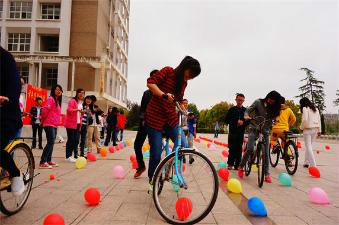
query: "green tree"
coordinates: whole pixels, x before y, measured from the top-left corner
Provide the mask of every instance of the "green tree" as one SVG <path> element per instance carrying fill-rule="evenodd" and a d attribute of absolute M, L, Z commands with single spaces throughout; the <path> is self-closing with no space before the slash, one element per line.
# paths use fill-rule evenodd
<path fill-rule="evenodd" d="M 337 96 L 335 100 L 334 99 L 334 104 L 335 106 L 339 106 L 339 90 L 337 90 L 336 96 Z"/>
<path fill-rule="evenodd" d="M 300 90 L 301 94 L 295 97 L 300 98 L 307 97 L 314 103 L 321 113 L 323 112 L 326 106 L 325 105 L 325 99 L 324 86 L 323 88 L 324 82 L 316 79 L 315 76 L 314 71 L 311 70 L 307 68 L 302 68 L 299 70 L 302 70 L 306 72 L 306 78 L 302 79 L 301 82 L 307 82 L 303 86 L 299 87 L 299 92 Z"/>
<path fill-rule="evenodd" d="M 198 109 L 196 105 L 193 103 L 189 103 L 188 108 L 188 109 L 192 111 L 196 118 L 199 118 L 199 114 L 200 114 Z"/>
<path fill-rule="evenodd" d="M 293 112 L 296 117 L 296 122 L 293 126 L 293 127 L 290 128 L 290 130 L 296 133 L 299 132 L 299 128 L 301 123 L 301 118 L 302 116 L 300 112 L 300 106 L 296 104 L 295 103 L 293 100 L 286 100 L 285 105 L 287 105 Z"/>
<path fill-rule="evenodd" d="M 126 122 L 126 128 L 129 129 L 136 130 L 138 128 L 140 119 L 139 120 L 139 116 L 140 106 L 136 103 L 128 102 L 127 106 L 128 110 L 128 112 L 126 116 L 127 121 Z"/>

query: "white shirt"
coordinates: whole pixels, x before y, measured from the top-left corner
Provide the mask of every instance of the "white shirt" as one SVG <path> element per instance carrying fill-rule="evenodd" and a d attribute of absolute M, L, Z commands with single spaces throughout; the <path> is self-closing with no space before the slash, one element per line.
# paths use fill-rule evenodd
<path fill-rule="evenodd" d="M 41 107 L 37 107 L 39 106 L 35 107 L 37 108 L 37 114 L 35 122 L 35 124 L 40 124 L 40 119 Z"/>
<path fill-rule="evenodd" d="M 316 108 L 316 112 L 314 112 L 311 108 L 305 107 L 303 109 L 302 117 L 302 121 L 300 127 L 301 130 L 316 128 L 317 128 L 320 133 L 321 130 L 321 121 L 319 112 Z"/>
<path fill-rule="evenodd" d="M 81 110 L 83 109 L 83 101 L 78 101 L 78 109 Z M 78 113 L 77 118 L 77 124 L 81 124 L 80 123 L 81 114 L 79 110 L 77 113 Z"/>

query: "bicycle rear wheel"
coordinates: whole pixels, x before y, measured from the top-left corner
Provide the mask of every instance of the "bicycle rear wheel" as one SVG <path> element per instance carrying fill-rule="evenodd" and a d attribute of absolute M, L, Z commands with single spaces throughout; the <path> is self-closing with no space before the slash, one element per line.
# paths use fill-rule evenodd
<path fill-rule="evenodd" d="M 297 148 L 294 141 L 290 140 L 286 144 L 284 156 L 285 166 L 288 173 L 288 174 L 293 175 L 294 175 L 297 170 L 298 164 L 298 153 Z"/>
<path fill-rule="evenodd" d="M 245 172 L 245 175 L 248 176 L 250 175 L 252 167 L 253 159 L 252 161 L 253 155 L 254 154 L 251 154 L 248 159 L 246 163 L 244 168 Z"/>
<path fill-rule="evenodd" d="M 276 144 L 278 145 L 273 146 L 272 151 L 271 150 L 269 155 L 270 159 L 270 163 L 273 168 L 277 166 L 278 165 L 281 149 L 281 148 L 280 144 Z"/>
<path fill-rule="evenodd" d="M 18 196 L 14 196 L 11 192 L 11 188 L 10 186 L 4 190 L 0 191 L 0 211 L 8 216 L 12 215 L 20 211 L 25 204 L 30 194 L 33 181 L 34 171 L 34 158 L 32 154 L 31 150 L 27 144 L 21 143 L 14 146 L 9 152 L 12 156 L 16 164 L 23 176 L 24 181 L 26 189 L 22 195 Z"/>
<path fill-rule="evenodd" d="M 264 147 L 263 143 L 259 143 L 257 147 L 257 152 L 256 163 L 258 170 L 258 186 L 261 188 L 263 185 L 264 180 L 265 166 L 265 158 L 263 153 L 265 149 L 265 145 Z"/>
<path fill-rule="evenodd" d="M 192 149 L 183 149 L 179 151 L 179 161 L 190 156 L 194 158 L 194 164 L 185 164 L 185 170 L 181 171 L 187 186 L 180 186 L 175 172 L 174 157 L 174 153 L 172 153 L 163 160 L 156 169 L 153 179 L 153 198 L 156 208 L 159 213 L 168 223 L 175 224 L 192 224 L 197 223 L 207 216 L 213 207 L 215 203 L 218 193 L 219 183 L 216 171 L 213 165 L 207 157 L 200 153 Z M 159 183 L 163 181 L 162 190 L 163 191 L 159 192 Z M 180 206 L 179 202 L 182 201 L 188 203 Z M 191 204 L 191 208 L 187 206 Z"/>

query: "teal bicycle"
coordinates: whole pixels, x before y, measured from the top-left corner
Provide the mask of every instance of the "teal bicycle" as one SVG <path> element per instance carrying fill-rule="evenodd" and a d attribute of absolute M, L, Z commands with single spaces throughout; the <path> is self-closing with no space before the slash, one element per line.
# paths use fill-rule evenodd
<path fill-rule="evenodd" d="M 178 144 L 174 151 L 170 152 L 168 145 L 168 141 L 163 145 L 167 156 L 161 161 L 156 170 L 152 179 L 153 189 L 153 198 L 156 208 L 159 213 L 168 223 L 175 224 L 192 224 L 197 223 L 206 217 L 213 208 L 217 198 L 218 194 L 219 183 L 217 173 L 211 161 L 203 154 L 199 152 L 194 148 L 183 148 L 181 143 L 182 125 L 182 115 L 186 113 L 180 106 L 178 102 L 175 102 L 179 111 Z M 184 199 L 189 201 L 189 207 L 178 205 L 179 200 Z M 185 163 L 190 156 L 194 159 L 194 164 L 188 164 Z M 186 215 L 183 218 L 182 214 Z"/>

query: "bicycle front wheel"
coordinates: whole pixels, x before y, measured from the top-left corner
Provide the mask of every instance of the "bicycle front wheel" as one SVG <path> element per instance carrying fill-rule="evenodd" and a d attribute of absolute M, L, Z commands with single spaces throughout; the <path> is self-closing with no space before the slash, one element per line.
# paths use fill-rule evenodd
<path fill-rule="evenodd" d="M 261 144 L 258 144 L 257 154 L 256 163 L 258 170 L 258 186 L 261 188 L 263 186 L 265 170 L 265 158 L 264 154 L 265 146 L 264 147 L 263 143 L 259 143 Z"/>
<path fill-rule="evenodd" d="M 298 153 L 297 148 L 294 141 L 290 140 L 286 144 L 284 156 L 285 166 L 288 173 L 288 174 L 293 175 L 294 175 L 297 170 L 298 164 Z"/>
<path fill-rule="evenodd" d="M 27 144 L 21 143 L 14 146 L 9 152 L 13 158 L 16 165 L 20 171 L 23 176 L 24 181 L 26 189 L 22 195 L 18 196 L 14 196 L 11 192 L 10 185 L 7 189 L 0 191 L 0 211 L 6 215 L 10 216 L 20 211 L 25 204 L 30 194 L 33 181 L 34 171 L 34 158 L 32 154 L 31 150 Z"/>
<path fill-rule="evenodd" d="M 156 208 L 159 213 L 168 223 L 175 224 L 192 224 L 197 223 L 206 217 L 213 207 L 217 198 L 218 193 L 219 183 L 216 171 L 213 165 L 208 158 L 204 155 L 191 149 L 183 149 L 179 151 L 179 160 L 182 162 L 184 158 L 192 157 L 195 161 L 191 164 L 183 164 L 185 165 L 181 171 L 186 184 L 186 186 L 180 186 L 178 177 L 176 174 L 174 160 L 175 155 L 173 152 L 163 160 L 156 169 L 153 179 L 153 198 Z M 161 192 L 159 192 L 159 187 L 163 188 Z M 162 186 L 158 184 L 162 182 Z"/>

